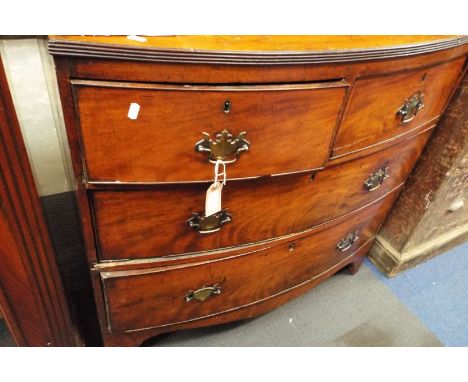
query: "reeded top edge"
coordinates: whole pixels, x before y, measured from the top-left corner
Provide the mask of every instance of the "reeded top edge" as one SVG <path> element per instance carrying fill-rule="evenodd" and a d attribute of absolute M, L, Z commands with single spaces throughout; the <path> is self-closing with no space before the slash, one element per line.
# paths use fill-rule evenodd
<path fill-rule="evenodd" d="M 255 65 L 326 63 L 359 61 L 403 57 L 453 48 L 468 43 L 468 36 L 143 36 L 49 36 L 49 50 L 51 54 L 64 56 L 102 58 L 158 62 L 200 63 L 215 64 L 251 64 Z"/>

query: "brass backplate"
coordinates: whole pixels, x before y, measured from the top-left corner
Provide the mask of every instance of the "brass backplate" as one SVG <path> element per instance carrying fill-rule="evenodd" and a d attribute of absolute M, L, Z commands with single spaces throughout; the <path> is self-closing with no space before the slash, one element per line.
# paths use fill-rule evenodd
<path fill-rule="evenodd" d="M 231 163 L 237 160 L 237 159 L 242 152 L 250 150 L 250 143 L 245 138 L 247 132 L 241 132 L 236 139 L 228 130 L 224 130 L 220 133 L 216 134 L 215 139 L 211 139 L 209 134 L 205 132 L 203 134 L 203 139 L 195 144 L 195 151 L 209 153 L 209 161 L 214 163 L 218 160 L 221 160 L 227 163 Z"/>

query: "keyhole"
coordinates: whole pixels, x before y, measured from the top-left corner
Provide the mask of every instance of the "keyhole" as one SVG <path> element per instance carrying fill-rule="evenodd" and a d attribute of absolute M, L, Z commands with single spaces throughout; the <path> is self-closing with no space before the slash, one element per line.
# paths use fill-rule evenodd
<path fill-rule="evenodd" d="M 231 104 L 229 100 L 226 100 L 224 103 L 224 105 L 223 110 L 225 114 L 226 112 L 226 114 L 230 112 L 231 108 Z"/>
<path fill-rule="evenodd" d="M 295 243 L 291 243 L 288 247 L 288 250 L 291 252 L 295 250 L 296 249 L 296 245 Z"/>

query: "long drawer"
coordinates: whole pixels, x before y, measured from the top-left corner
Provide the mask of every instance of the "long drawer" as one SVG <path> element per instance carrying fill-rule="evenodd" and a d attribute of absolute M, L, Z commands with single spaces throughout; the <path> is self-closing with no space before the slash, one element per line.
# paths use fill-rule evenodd
<path fill-rule="evenodd" d="M 247 253 L 211 260 L 203 261 L 203 257 L 197 262 L 179 265 L 145 269 L 102 272 L 101 277 L 109 322 L 108 326 L 111 332 L 122 332 L 174 324 L 195 320 L 233 310 L 267 299 L 289 290 L 316 278 L 331 268 L 347 264 L 347 260 L 363 245 L 373 238 L 393 202 L 395 195 L 391 195 L 380 202 L 352 216 L 348 220 L 299 239 L 292 238 L 259 250 L 251 249 Z"/>
<path fill-rule="evenodd" d="M 90 81 L 74 81 L 73 84 L 88 181 L 149 182 L 197 181 L 212 179 L 213 166 L 209 164 L 217 159 L 237 162 L 229 166 L 229 175 L 234 178 L 240 178 L 301 171 L 323 167 L 329 155 L 339 115 L 348 85 L 345 81 L 322 82 L 318 83 L 241 86 L 209 86 L 119 83 Z"/>
<path fill-rule="evenodd" d="M 462 57 L 455 60 L 427 68 L 404 72 L 397 74 L 387 74 L 379 76 L 359 79 L 355 82 L 349 102 L 343 120 L 335 138 L 332 156 L 337 157 L 369 147 L 408 133 L 420 126 L 438 117 L 442 111 L 466 59 Z"/>
<path fill-rule="evenodd" d="M 193 213 L 203 214 L 205 193 L 209 184 L 163 185 L 152 188 L 119 191 L 95 190 L 90 193 L 94 214 L 95 227 L 100 260 L 144 258 L 209 250 L 256 242 L 300 231 L 331 220 L 371 203 L 400 185 L 406 178 L 418 157 L 430 133 L 427 131 L 410 140 L 401 143 L 391 148 L 357 160 L 334 166 L 316 173 L 312 181 L 310 175 L 297 175 L 228 182 L 223 191 L 222 203 L 231 215 L 232 221 L 223 225 L 217 233 L 201 234 L 187 224 Z"/>

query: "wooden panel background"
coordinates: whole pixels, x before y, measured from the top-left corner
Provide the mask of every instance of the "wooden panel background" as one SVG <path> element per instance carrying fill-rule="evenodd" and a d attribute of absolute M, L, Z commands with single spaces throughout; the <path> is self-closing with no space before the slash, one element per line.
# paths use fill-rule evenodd
<path fill-rule="evenodd" d="M 2 62 L 0 62 L 0 129 L 2 138 L 0 142 L 0 239 L 2 243 L 0 251 L 0 301 L 1 309 L 14 338 L 19 345 L 28 346 L 72 346 L 80 343 L 77 333 L 73 328 L 51 245 L 27 155 L 18 124 Z"/>

